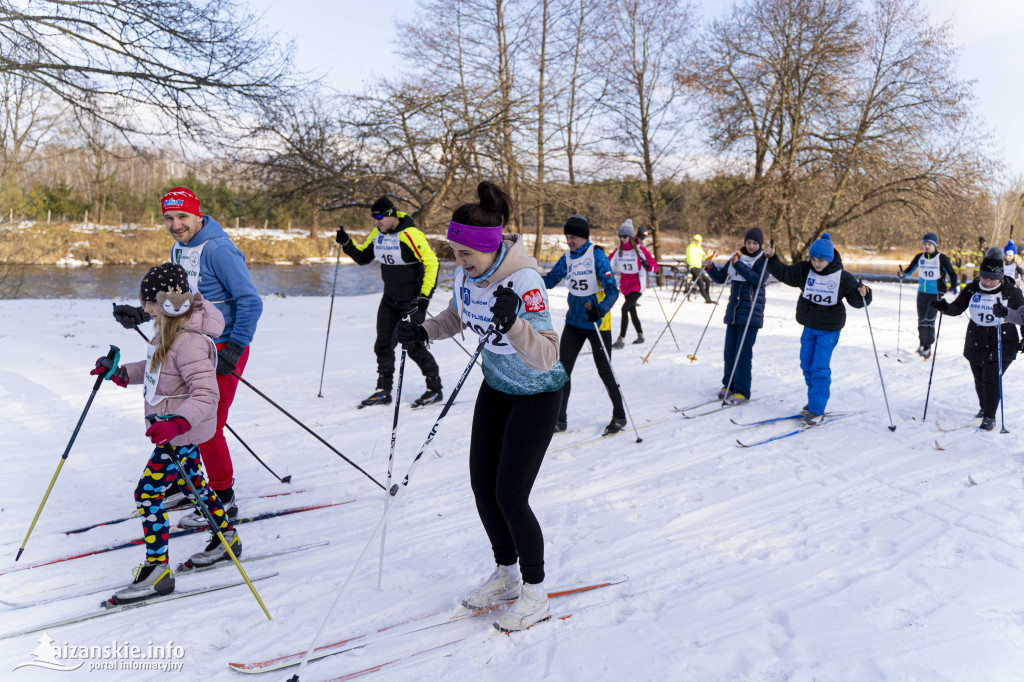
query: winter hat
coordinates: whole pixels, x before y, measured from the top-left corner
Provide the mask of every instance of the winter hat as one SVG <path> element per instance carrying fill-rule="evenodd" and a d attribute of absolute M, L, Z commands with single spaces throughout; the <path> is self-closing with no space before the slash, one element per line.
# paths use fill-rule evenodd
<path fill-rule="evenodd" d="M 586 218 L 578 214 L 574 214 L 567 219 L 563 229 L 564 234 L 577 236 L 585 239 L 589 239 L 590 233 L 590 228 L 589 223 Z"/>
<path fill-rule="evenodd" d="M 938 238 L 937 234 L 933 233 L 926 233 L 922 238 L 922 243 L 929 243 L 929 242 L 938 247 Z"/>
<path fill-rule="evenodd" d="M 190 310 L 194 300 L 194 296 L 190 289 L 186 272 L 181 265 L 168 262 L 150 269 L 144 277 L 140 286 L 139 296 L 141 302 L 154 302 L 161 308 L 164 315 L 171 317 L 176 317 L 184 314 Z"/>
<path fill-rule="evenodd" d="M 988 248 L 981 263 L 979 275 L 983 278 L 990 280 L 1002 280 L 1004 276 L 1003 259 L 999 247 L 994 246 Z"/>
<path fill-rule="evenodd" d="M 825 238 L 823 237 L 815 241 L 811 246 L 809 250 L 809 257 L 814 258 L 819 258 L 832 263 L 835 255 L 834 248 L 830 240 Z"/>
<path fill-rule="evenodd" d="M 641 226 L 637 229 L 636 236 L 638 240 L 643 240 L 651 229 L 645 226 Z"/>
<path fill-rule="evenodd" d="M 764 237 L 763 232 L 759 227 L 755 227 L 748 230 L 745 234 L 744 238 L 744 242 L 751 240 L 756 241 L 759 245 L 763 246 L 764 242 Z"/>
<path fill-rule="evenodd" d="M 166 193 L 161 200 L 161 213 L 172 211 L 180 211 L 202 217 L 202 214 L 199 200 L 192 191 L 184 187 L 175 187 Z"/>
<path fill-rule="evenodd" d="M 825 232 L 823 232 L 820 237 L 820 239 L 831 241 L 831 237 L 829 233 Z"/>
<path fill-rule="evenodd" d="M 631 219 L 626 219 L 619 227 L 617 233 L 618 237 L 626 236 L 631 238 L 635 236 L 636 232 L 633 224 Z"/>
<path fill-rule="evenodd" d="M 383 216 L 396 216 L 396 209 L 392 201 L 386 197 L 382 197 L 373 203 L 370 211 L 372 216 L 380 215 Z"/>
<path fill-rule="evenodd" d="M 1004 249 L 1004 253 L 1016 255 L 1017 251 L 1015 243 L 1012 239 L 1009 239 Z"/>
<path fill-rule="evenodd" d="M 700 234 L 697 234 L 693 235 L 692 240 L 694 242 L 702 242 L 702 237 Z"/>

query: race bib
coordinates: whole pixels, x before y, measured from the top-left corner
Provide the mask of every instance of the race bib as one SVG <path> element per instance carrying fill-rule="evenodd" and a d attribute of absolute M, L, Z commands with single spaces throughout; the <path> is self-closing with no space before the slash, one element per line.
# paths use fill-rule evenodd
<path fill-rule="evenodd" d="M 937 255 L 932 258 L 927 258 L 923 256 L 918 260 L 918 274 L 920 279 L 932 281 L 940 279 L 941 275 L 940 259 Z"/>
<path fill-rule="evenodd" d="M 405 262 L 402 256 L 400 237 L 400 232 L 385 234 L 378 233 L 373 245 L 375 259 L 385 265 L 399 265 L 410 264 Z"/>
<path fill-rule="evenodd" d="M 639 258 L 635 249 L 625 252 L 620 249 L 616 254 L 616 259 L 619 272 L 623 274 L 638 274 L 640 270 Z"/>
<path fill-rule="evenodd" d="M 546 294 L 540 277 L 533 269 L 525 268 L 486 287 L 476 287 L 467 277 L 460 266 L 456 274 L 453 290 L 458 294 L 460 319 L 481 338 L 492 323 L 493 314 L 490 309 L 495 303 L 494 291 L 500 286 L 511 287 L 519 296 L 521 301 L 518 313 L 535 313 L 547 310 Z M 488 337 L 485 347 L 489 351 L 502 355 L 509 355 L 517 352 L 500 332 L 495 331 Z"/>
<path fill-rule="evenodd" d="M 763 256 L 763 251 L 754 256 L 750 256 L 742 252 L 739 252 L 739 261 L 745 264 L 749 268 L 753 268 L 754 264 Z M 730 280 L 738 280 L 740 277 L 734 266 L 732 260 L 730 260 L 728 268 L 728 276 Z"/>
<path fill-rule="evenodd" d="M 968 309 L 972 321 L 979 326 L 989 327 L 998 325 L 1001 321 L 992 312 L 993 305 L 997 300 L 1005 306 L 1005 302 L 999 294 L 988 294 L 979 292 L 974 294 L 971 298 Z"/>
<path fill-rule="evenodd" d="M 579 258 L 573 259 L 570 254 L 566 252 L 567 270 L 566 281 L 570 295 L 581 297 L 593 295 L 600 291 L 596 273 L 594 254 L 594 245 L 592 244 Z"/>
<path fill-rule="evenodd" d="M 1008 263 L 1004 262 L 1003 268 L 1005 276 L 1009 277 L 1014 280 L 1016 274 L 1017 266 L 1015 261 Z"/>
<path fill-rule="evenodd" d="M 172 249 L 172 261 L 182 266 L 186 273 L 190 290 L 194 293 L 199 291 L 199 284 L 201 280 L 200 265 L 202 252 L 208 242 L 204 242 L 194 247 L 185 247 L 177 242 Z"/>
<path fill-rule="evenodd" d="M 147 347 L 147 357 L 144 375 L 143 387 L 144 397 L 147 403 L 154 406 L 166 397 L 158 395 L 156 390 L 160 375 L 161 365 L 152 366 L 152 361 L 156 348 L 156 344 L 150 343 Z"/>
<path fill-rule="evenodd" d="M 820 275 L 812 270 L 809 272 L 801 297 L 819 305 L 830 306 L 839 304 L 839 293 L 842 269 L 827 275 Z"/>

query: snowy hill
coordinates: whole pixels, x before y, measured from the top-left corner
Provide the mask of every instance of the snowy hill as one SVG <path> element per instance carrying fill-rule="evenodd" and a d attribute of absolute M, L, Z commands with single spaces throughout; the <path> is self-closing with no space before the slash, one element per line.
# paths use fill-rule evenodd
<path fill-rule="evenodd" d="M 637 444 L 632 431 L 576 445 L 599 434 L 612 409 L 589 356 L 580 357 L 574 373 L 568 433 L 555 435 L 531 500 L 546 535 L 548 588 L 625 573 L 629 582 L 565 601 L 565 609 L 609 599 L 608 603 L 512 636 L 472 642 L 381 677 L 396 680 L 1024 680 L 1024 556 L 1022 466 L 1018 435 L 1024 428 L 1015 364 L 1006 376 L 1008 434 L 940 433 L 934 424 L 964 425 L 977 409 L 970 372 L 960 355 L 966 319 L 944 319 L 927 422 L 920 421 L 930 366 L 908 352 L 917 346 L 911 287 L 902 292 L 902 362 L 896 362 L 897 286 L 878 284 L 870 311 L 896 430 L 890 431 L 864 311 L 852 309 L 834 357 L 831 410 L 863 412 L 753 450 L 735 442 L 788 431 L 790 424 L 745 429 L 731 423 L 797 412 L 805 401 L 794 309 L 797 290 L 773 284 L 754 354 L 754 402 L 690 421 L 671 411 L 715 396 L 721 376 L 722 308 L 717 309 L 694 364 L 687 360 L 713 307 L 695 300 L 684 305 L 673 326 L 681 352 L 666 333 L 646 366 L 640 360 L 665 324 L 652 294 L 640 299 L 647 344 L 615 352 L 614 367 L 644 442 Z M 143 341 L 112 322 L 109 300 L 23 300 L 0 302 L 0 434 L 4 445 L 0 513 L 0 600 L 26 601 L 129 580 L 145 553 L 138 547 L 17 572 L 5 572 L 140 536 L 135 521 L 66 536 L 63 530 L 131 513 L 135 483 L 149 453 L 138 390 L 102 386 L 19 564 L 13 560 L 91 390 L 93 361 L 116 343 L 127 361 L 144 357 Z M 89 671 L 91 659 L 73 673 L 14 666 L 34 660 L 42 632 L 0 640 L 0 678 L 14 680 L 246 679 L 227 666 L 305 649 L 384 509 L 380 489 L 242 385 L 229 422 L 271 467 L 294 481 L 281 485 L 230 438 L 242 514 L 350 500 L 354 503 L 242 525 L 243 556 L 324 539 L 330 545 L 247 565 L 248 574 L 280 573 L 255 584 L 274 618 L 268 622 L 244 586 L 155 605 L 46 631 L 56 647 L 171 643 L 184 649 L 181 672 Z M 468 381 L 389 522 L 382 592 L 376 589 L 376 548 L 330 622 L 320 644 L 367 632 L 414 615 L 448 608 L 494 567 L 469 486 L 467 456 L 473 405 L 481 376 L 476 370 Z M 328 298 L 268 298 L 245 377 L 380 480 L 386 476 L 392 409 L 354 407 L 375 387 L 374 320 L 379 295 L 336 299 L 323 399 L 317 398 Z M 430 632 L 311 663 L 302 680 L 323 680 L 384 662 L 395 654 L 447 643 L 450 632 Z M 83 612 L 108 595 L 100 593 L 22 610 L 0 606 L 0 634 Z M 402 410 L 394 475 L 402 477 L 441 408 Z M 451 340 L 433 344 L 448 394 L 469 358 Z M 172 563 L 202 548 L 205 534 L 171 540 Z M 178 579 L 178 590 L 237 576 L 233 568 Z M 402 400 L 406 405 L 424 390 L 422 376 L 410 361 Z M 565 316 L 565 289 L 551 295 L 558 330 Z M 482 633 L 492 619 L 485 618 L 460 634 Z M 283 670 L 254 678 L 280 680 L 292 674 Z"/>

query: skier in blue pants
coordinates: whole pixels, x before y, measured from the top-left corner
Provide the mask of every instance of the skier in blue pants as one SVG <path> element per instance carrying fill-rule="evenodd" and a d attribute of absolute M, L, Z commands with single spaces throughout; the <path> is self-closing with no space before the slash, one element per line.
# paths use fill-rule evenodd
<path fill-rule="evenodd" d="M 801 289 L 801 295 L 797 303 L 796 320 L 805 327 L 801 339 L 800 362 L 808 392 L 808 402 L 804 409 L 804 426 L 814 426 L 822 423 L 830 393 L 831 374 L 830 361 L 846 319 L 846 312 L 843 299 L 855 308 L 862 308 L 871 303 L 872 297 L 870 289 L 859 283 L 853 275 L 843 270 L 829 239 L 819 239 L 810 246 L 809 260 L 786 266 L 779 258 L 772 243 L 764 245 L 764 253 L 769 259 L 767 265 L 770 274 L 784 284 Z"/>

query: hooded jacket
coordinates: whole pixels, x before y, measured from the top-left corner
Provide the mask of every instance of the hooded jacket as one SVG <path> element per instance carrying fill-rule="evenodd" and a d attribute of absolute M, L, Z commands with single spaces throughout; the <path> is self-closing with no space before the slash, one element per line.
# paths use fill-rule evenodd
<path fill-rule="evenodd" d="M 203 226 L 188 244 L 176 244 L 172 247 L 171 262 L 181 263 L 182 249 L 189 249 L 201 246 L 200 269 L 198 292 L 221 312 L 224 322 L 223 332 L 214 340 L 219 343 L 231 340 L 243 347 L 251 343 L 264 306 L 245 263 L 245 257 L 232 241 L 220 224 L 209 216 L 203 216 Z"/>
<path fill-rule="evenodd" d="M 528 395 L 559 390 L 569 377 L 558 360 L 559 338 L 552 325 L 547 293 L 533 257 L 527 255 L 520 234 L 505 235 L 496 260 L 489 270 L 478 278 L 465 278 L 466 286 L 485 288 L 525 269 L 526 288 L 532 296 L 528 307 L 524 302 L 521 294 L 516 320 L 503 338 L 517 352 L 505 355 L 492 352 L 486 346 L 482 352 L 484 378 L 493 389 L 512 395 Z M 463 322 L 461 315 L 462 296 L 455 286 L 450 304 L 443 312 L 423 322 L 429 341 L 453 337 L 469 326 Z M 455 273 L 455 282 L 462 280 L 463 271 L 460 266 Z M 479 334 L 485 330 L 474 330 Z"/>
<path fill-rule="evenodd" d="M 766 266 L 766 259 L 760 249 L 752 266 L 748 266 L 737 258 L 733 266 L 738 276 L 731 281 L 730 295 L 723 322 L 732 325 L 746 325 L 749 316 L 751 328 L 762 328 L 766 298 L 765 289 L 766 281 L 762 281 L 762 274 Z M 728 280 L 729 262 L 719 266 L 713 266 L 707 271 L 712 280 L 722 285 Z"/>
<path fill-rule="evenodd" d="M 219 395 L 216 372 L 217 354 L 211 338 L 220 335 L 224 328 L 224 319 L 218 308 L 196 293 L 191 311 L 182 331 L 177 334 L 161 366 L 155 393 L 168 397 L 152 406 L 144 400 L 145 415 L 174 415 L 183 417 L 190 425 L 190 430 L 175 437 L 169 444 L 176 446 L 205 443 L 216 433 L 216 417 Z M 129 384 L 142 384 L 147 362 L 143 360 L 122 365 L 128 374 Z"/>
<path fill-rule="evenodd" d="M 842 299 L 855 308 L 862 308 L 871 303 L 873 293 L 869 290 L 866 300 L 862 298 L 858 290 L 860 284 L 852 274 L 843 270 L 840 278 L 838 300 L 834 305 L 825 305 L 813 302 L 801 296 L 798 300 L 796 311 L 796 320 L 802 325 L 818 331 L 839 331 L 845 326 L 846 312 Z M 842 269 L 841 259 L 835 258 L 819 273 L 813 270 L 810 261 L 801 261 L 792 265 L 783 264 L 777 253 L 769 259 L 767 265 L 770 274 L 784 284 L 804 290 L 809 275 L 813 272 L 818 275 L 826 276 Z"/>
<path fill-rule="evenodd" d="M 630 293 L 644 291 L 648 277 L 658 272 L 658 264 L 647 249 L 635 239 L 631 239 L 613 250 L 609 258 L 610 266 L 614 269 L 619 267 L 619 258 L 633 258 L 633 253 L 638 254 L 642 271 L 637 273 L 620 273 L 619 280 L 619 291 L 624 296 Z M 642 266 L 646 263 L 647 267 Z"/>
<path fill-rule="evenodd" d="M 398 212 L 399 223 L 395 230 L 386 234 L 398 233 L 403 264 L 381 264 L 381 275 L 384 285 L 384 299 L 393 306 L 405 310 L 413 306 L 420 294 L 430 299 L 436 286 L 439 263 L 438 259 L 422 231 L 417 228 L 411 216 Z M 342 250 L 359 265 L 365 265 L 375 260 L 373 244 L 381 232 L 375 227 L 364 242 L 357 246 L 352 240 L 342 246 Z"/>
<path fill-rule="evenodd" d="M 978 364 L 997 361 L 998 343 L 995 330 L 1002 329 L 1002 361 L 1007 364 L 1016 357 L 1020 338 L 1015 324 L 1024 323 L 1024 316 L 1019 309 L 1024 305 L 1024 297 L 1011 279 L 1005 277 L 998 289 L 991 291 L 981 289 L 978 277 L 963 287 L 958 296 L 949 306 L 943 314 L 956 316 L 962 313 L 969 307 L 972 298 L 977 294 L 1000 294 L 1010 312 L 1006 319 L 1008 321 L 998 326 L 985 326 L 976 324 L 973 320 L 969 321 L 965 336 L 963 355 L 971 364 Z"/>

